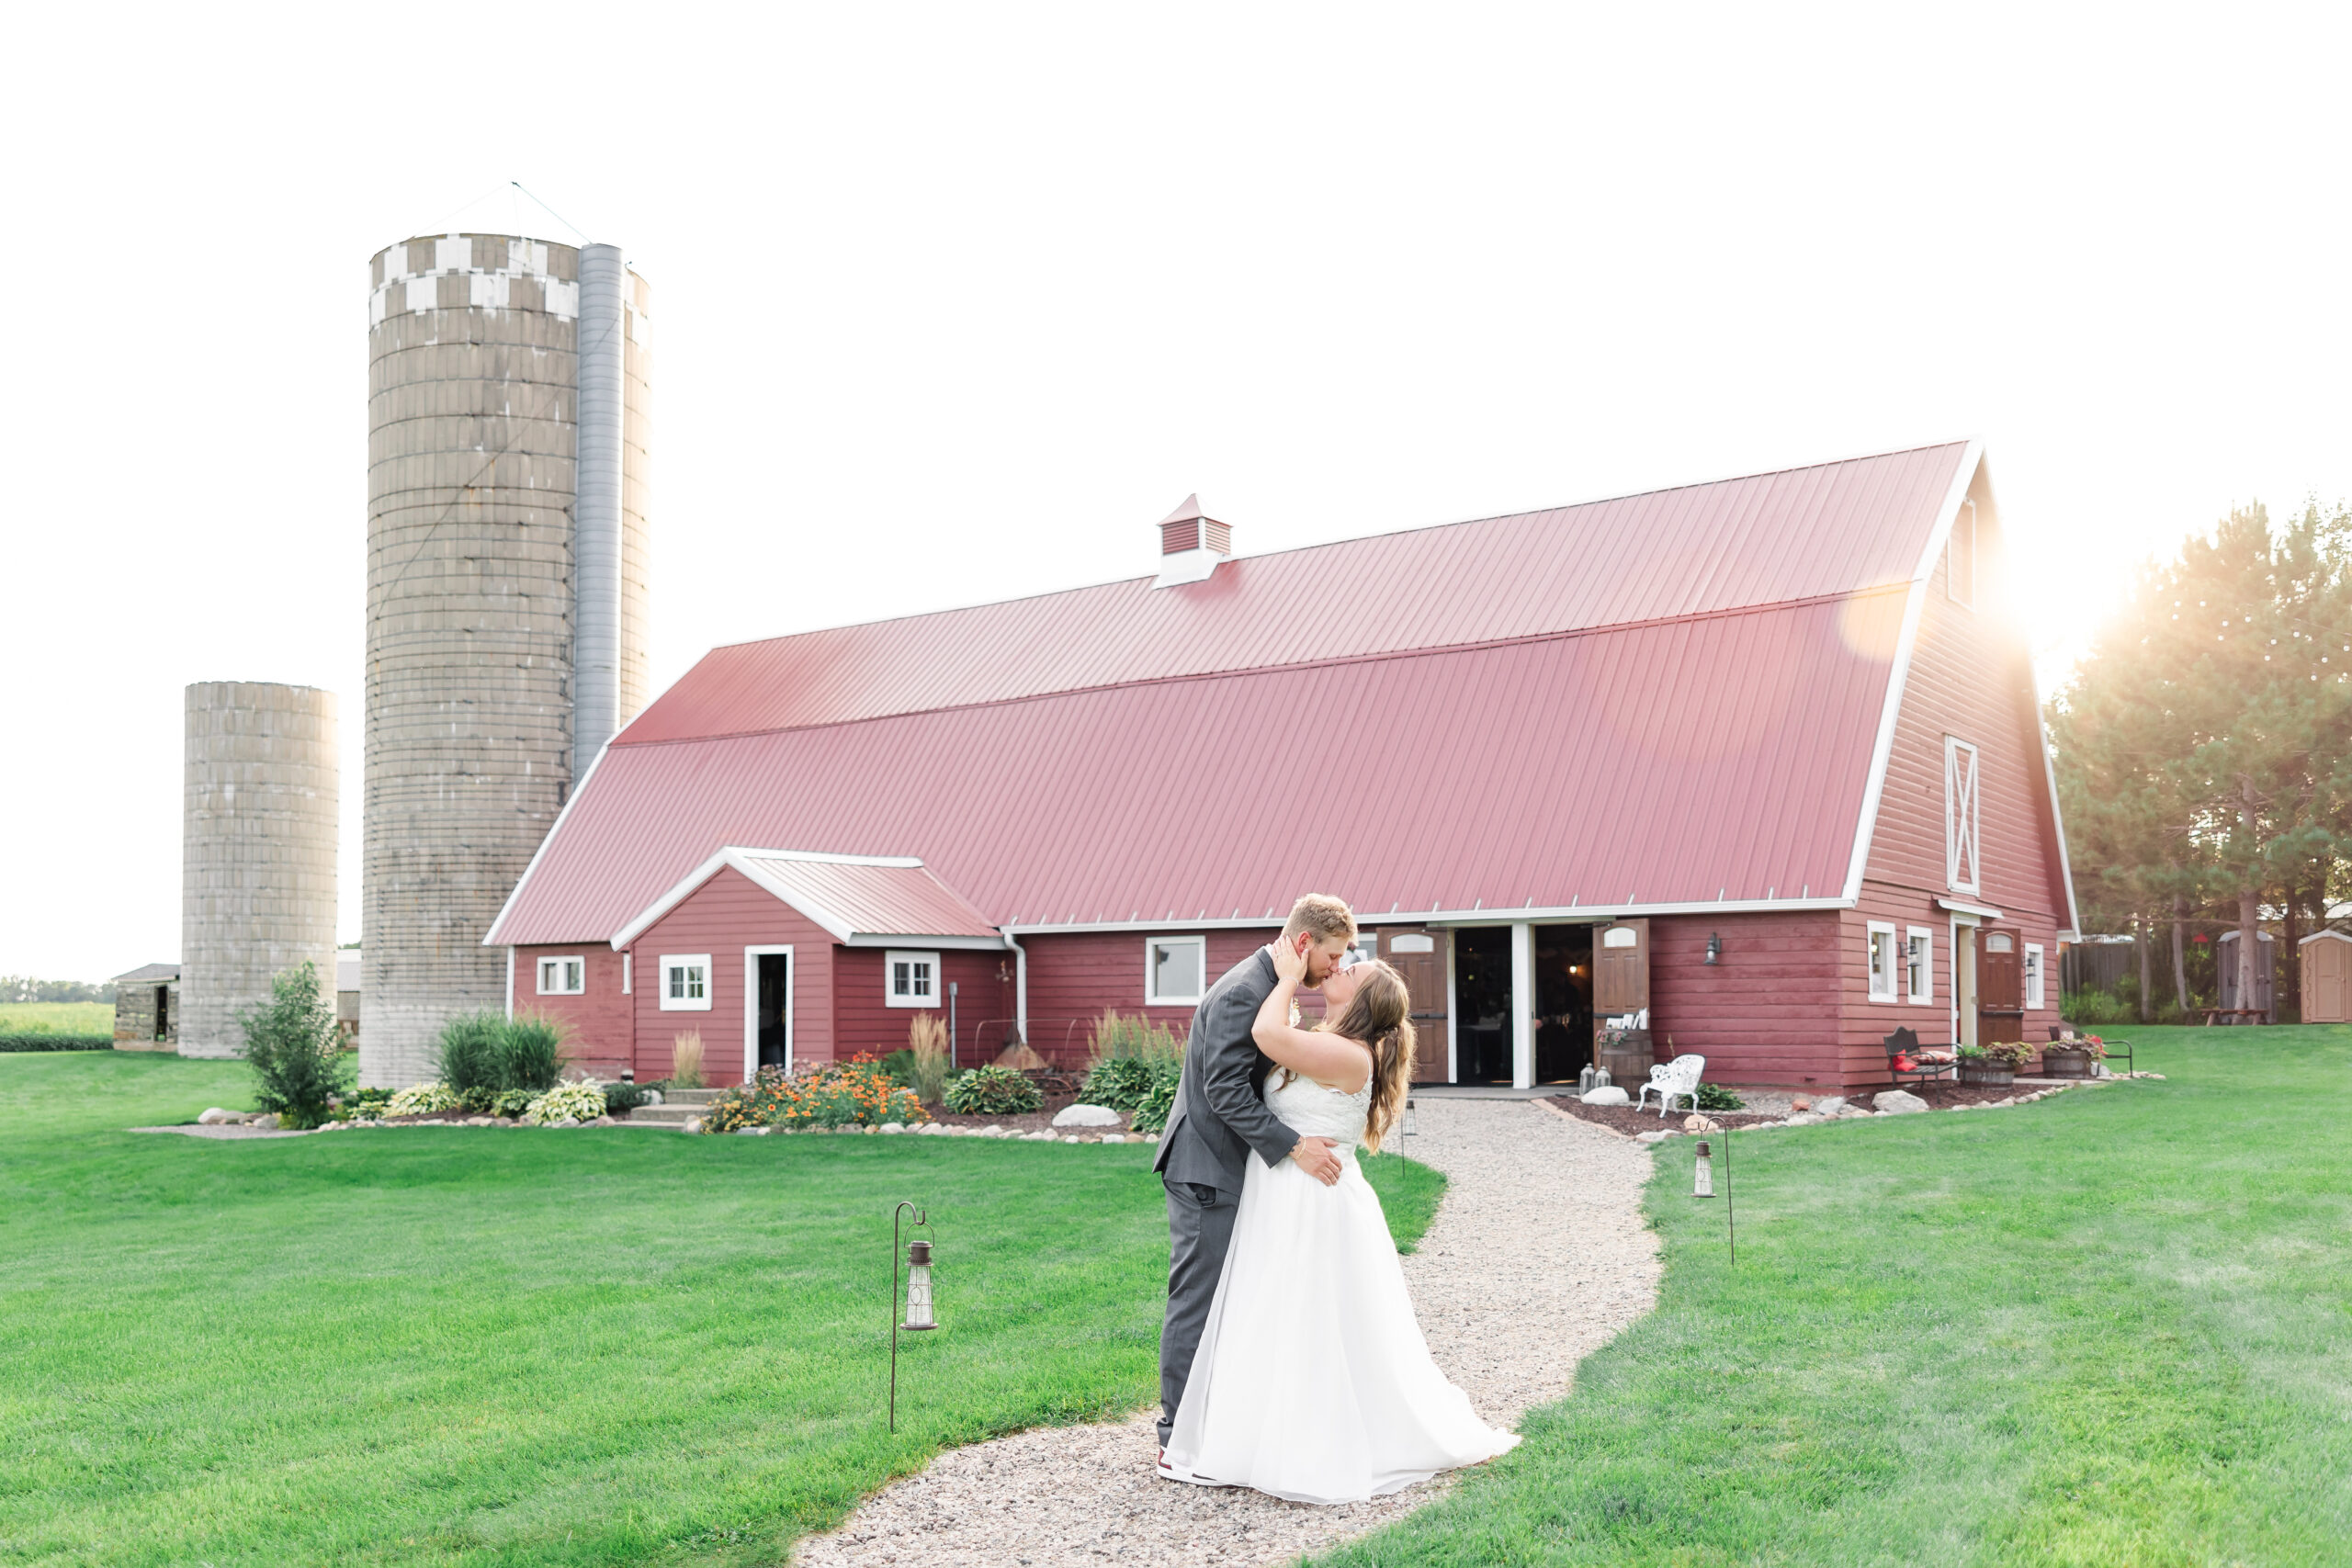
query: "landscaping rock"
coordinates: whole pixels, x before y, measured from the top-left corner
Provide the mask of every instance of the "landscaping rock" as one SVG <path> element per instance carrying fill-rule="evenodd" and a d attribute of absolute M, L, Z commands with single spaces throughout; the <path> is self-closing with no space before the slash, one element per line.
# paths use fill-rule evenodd
<path fill-rule="evenodd" d="M 1051 1124 L 1055 1127 L 1120 1127 L 1125 1120 L 1120 1112 L 1108 1107 L 1080 1102 L 1065 1107 L 1052 1118 Z"/>
<path fill-rule="evenodd" d="M 1686 1117 L 1683 1125 L 1685 1131 L 1692 1133 L 1711 1133 L 1720 1131 L 1720 1124 L 1704 1114 L 1694 1112 Z"/>
<path fill-rule="evenodd" d="M 574 1128 L 582 1124 L 578 1119 L 573 1117 L 566 1117 L 558 1119 L 547 1124 L 552 1127 L 559 1128 Z"/>
<path fill-rule="evenodd" d="M 1889 1089 L 1876 1094 L 1873 1103 L 1876 1111 L 1883 1114 L 1909 1114 L 1928 1111 L 1930 1108 L 1927 1102 L 1917 1096 L 1902 1089 Z"/>
<path fill-rule="evenodd" d="M 197 1120 L 201 1125 L 223 1125 L 240 1122 L 243 1119 L 237 1114 L 218 1107 L 211 1107 L 202 1111 Z"/>
<path fill-rule="evenodd" d="M 1811 1111 L 1801 1111 L 1789 1117 L 1785 1124 L 1791 1126 L 1807 1125 L 1819 1122 L 1828 1119 Z"/>
<path fill-rule="evenodd" d="M 1124 1144 L 1128 1141 L 1124 1134 L 1105 1134 L 1100 1141 L 1104 1144 Z"/>
<path fill-rule="evenodd" d="M 1826 1096 L 1814 1101 L 1812 1108 L 1815 1113 L 1825 1118 L 1837 1116 L 1848 1109 L 1849 1102 L 1845 1096 Z"/>
<path fill-rule="evenodd" d="M 881 1124 L 878 1130 L 881 1134 L 898 1134 L 908 1131 L 904 1123 L 897 1122 L 891 1122 Z"/>
<path fill-rule="evenodd" d="M 1623 1088 L 1609 1086 L 1587 1091 L 1579 1097 L 1582 1103 L 1599 1106 L 1623 1106 L 1631 1104 L 1631 1098 Z"/>
<path fill-rule="evenodd" d="M 1668 1130 L 1643 1133 L 1634 1135 L 1635 1141 L 1646 1145 L 1655 1145 L 1678 1135 L 1675 1132 Z"/>

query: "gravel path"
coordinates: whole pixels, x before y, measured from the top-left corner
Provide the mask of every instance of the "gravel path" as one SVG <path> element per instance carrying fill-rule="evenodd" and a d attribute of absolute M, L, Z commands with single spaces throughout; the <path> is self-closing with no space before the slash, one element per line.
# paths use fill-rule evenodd
<path fill-rule="evenodd" d="M 1563 1396 L 1577 1361 L 1653 1305 L 1659 1270 L 1655 1237 L 1640 1221 L 1640 1197 L 1652 1157 L 1646 1147 L 1522 1100 L 1423 1100 L 1406 1153 L 1447 1173 L 1448 1195 L 1419 1250 L 1401 1260 L 1433 1356 L 1490 1423 L 1514 1425 L 1522 1410 Z M 1052 1568 L 1065 1564 L 1235 1565 L 1283 1562 L 1383 1525 L 1443 1495 L 1449 1477 L 1361 1504 L 1317 1508 L 1244 1491 L 1203 1489 L 1157 1479 L 1154 1408 L 1118 1424 L 1035 1429 L 941 1455 L 925 1472 L 885 1488 L 835 1532 L 803 1542 L 793 1560 L 803 1568 L 859 1568 L 899 1562 L 947 1568 Z"/>

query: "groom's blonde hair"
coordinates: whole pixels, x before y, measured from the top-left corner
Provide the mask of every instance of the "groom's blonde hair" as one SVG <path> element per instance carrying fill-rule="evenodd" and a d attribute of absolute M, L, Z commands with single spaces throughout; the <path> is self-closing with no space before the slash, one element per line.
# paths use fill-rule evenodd
<path fill-rule="evenodd" d="M 1283 940 L 1291 939 L 1302 932 L 1312 932 L 1319 942 L 1336 937 L 1351 944 L 1357 933 L 1356 922 L 1349 905 L 1342 899 L 1329 895 L 1308 894 L 1297 898 L 1283 931 Z"/>

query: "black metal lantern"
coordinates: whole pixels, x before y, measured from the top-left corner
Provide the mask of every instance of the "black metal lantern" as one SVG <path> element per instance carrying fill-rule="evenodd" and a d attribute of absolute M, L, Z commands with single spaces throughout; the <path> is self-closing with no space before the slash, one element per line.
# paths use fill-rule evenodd
<path fill-rule="evenodd" d="M 899 1315 L 899 1229 L 901 1218 L 911 1210 L 914 1227 L 928 1227 L 927 1212 L 910 1201 L 902 1201 L 894 1211 L 893 1224 L 890 1300 L 891 1339 L 888 1408 L 888 1429 L 895 1433 L 896 1367 L 899 1332 L 925 1332 L 938 1328 L 933 1311 L 932 1277 L 933 1244 L 928 1238 L 910 1239 L 906 1247 L 907 1276 L 904 1322 Z"/>
<path fill-rule="evenodd" d="M 1709 1142 L 1702 1141 L 1697 1144 L 1694 1168 L 1694 1197 L 1710 1199 L 1715 1196 L 1713 1181 L 1711 1147 Z"/>
<path fill-rule="evenodd" d="M 1706 950 L 1705 964 L 1711 965 L 1719 964 L 1722 952 L 1722 944 L 1719 933 L 1711 932 Z"/>
<path fill-rule="evenodd" d="M 1402 1133 L 1406 1135 L 1417 1135 L 1414 1099 L 1408 1096 L 1405 1102 L 1402 1116 Z"/>

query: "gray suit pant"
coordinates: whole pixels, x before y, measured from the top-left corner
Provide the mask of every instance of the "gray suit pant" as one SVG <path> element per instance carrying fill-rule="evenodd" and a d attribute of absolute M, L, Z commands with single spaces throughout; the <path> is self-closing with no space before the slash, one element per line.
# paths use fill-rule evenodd
<path fill-rule="evenodd" d="M 1160 1378 L 1163 1413 L 1157 1426 L 1161 1446 L 1168 1442 L 1228 1250 L 1238 1209 L 1238 1194 L 1195 1183 L 1166 1180 L 1170 1245 L 1169 1292 L 1160 1352 Z"/>

